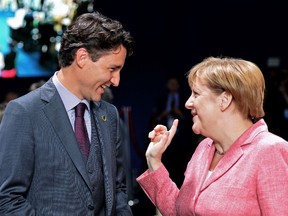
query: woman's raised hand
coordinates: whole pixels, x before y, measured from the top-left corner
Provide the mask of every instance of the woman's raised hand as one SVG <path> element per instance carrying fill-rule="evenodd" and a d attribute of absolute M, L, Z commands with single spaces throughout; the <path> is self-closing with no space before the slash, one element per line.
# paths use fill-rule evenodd
<path fill-rule="evenodd" d="M 177 130 L 179 120 L 175 119 L 169 131 L 168 131 L 166 126 L 162 125 L 158 125 L 150 132 L 149 132 L 148 136 L 151 140 L 145 154 L 146 156 L 147 163 L 150 171 L 153 171 L 159 168 L 162 164 L 161 160 L 162 156 L 162 155 L 170 144 Z"/>

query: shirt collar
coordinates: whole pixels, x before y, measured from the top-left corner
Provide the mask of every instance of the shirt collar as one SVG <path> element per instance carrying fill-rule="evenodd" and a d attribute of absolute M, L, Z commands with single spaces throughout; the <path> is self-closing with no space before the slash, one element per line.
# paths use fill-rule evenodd
<path fill-rule="evenodd" d="M 59 80 L 57 76 L 57 73 L 59 72 L 55 72 L 52 78 L 52 80 L 62 100 L 66 110 L 66 112 L 74 108 L 78 103 L 82 102 L 86 104 L 89 112 L 90 110 L 90 103 L 85 99 L 81 100 L 64 86 Z"/>

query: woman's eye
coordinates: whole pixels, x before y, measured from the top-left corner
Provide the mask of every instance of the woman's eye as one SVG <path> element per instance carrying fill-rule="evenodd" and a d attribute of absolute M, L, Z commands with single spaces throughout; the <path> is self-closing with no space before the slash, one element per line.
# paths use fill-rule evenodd
<path fill-rule="evenodd" d="M 196 97 L 199 95 L 197 92 L 192 92 L 192 94 L 195 98 Z"/>

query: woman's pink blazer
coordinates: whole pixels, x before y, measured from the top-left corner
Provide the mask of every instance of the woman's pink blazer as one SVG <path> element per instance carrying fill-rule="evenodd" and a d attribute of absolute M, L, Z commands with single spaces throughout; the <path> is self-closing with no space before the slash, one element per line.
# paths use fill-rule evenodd
<path fill-rule="evenodd" d="M 240 136 L 221 160 L 209 178 L 205 181 L 209 167 L 215 151 L 212 139 L 206 138 L 200 143 L 187 166 L 185 174 L 185 179 L 182 186 L 179 190 L 169 177 L 169 173 L 164 166 L 153 172 L 146 171 L 136 179 L 147 195 L 154 204 L 159 209 L 163 216 L 187 216 L 191 215 L 208 216 L 256 216 L 260 215 L 279 216 L 288 216 L 288 142 L 277 136 L 269 132 L 265 122 L 262 118 Z M 182 155 L 179 155 L 179 161 Z"/>

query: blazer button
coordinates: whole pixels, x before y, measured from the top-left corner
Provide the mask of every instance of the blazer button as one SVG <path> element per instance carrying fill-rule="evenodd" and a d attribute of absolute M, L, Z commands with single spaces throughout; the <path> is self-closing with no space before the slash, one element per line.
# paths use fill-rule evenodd
<path fill-rule="evenodd" d="M 90 204 L 88 206 L 89 211 L 90 210 L 94 210 L 94 206 Z"/>

